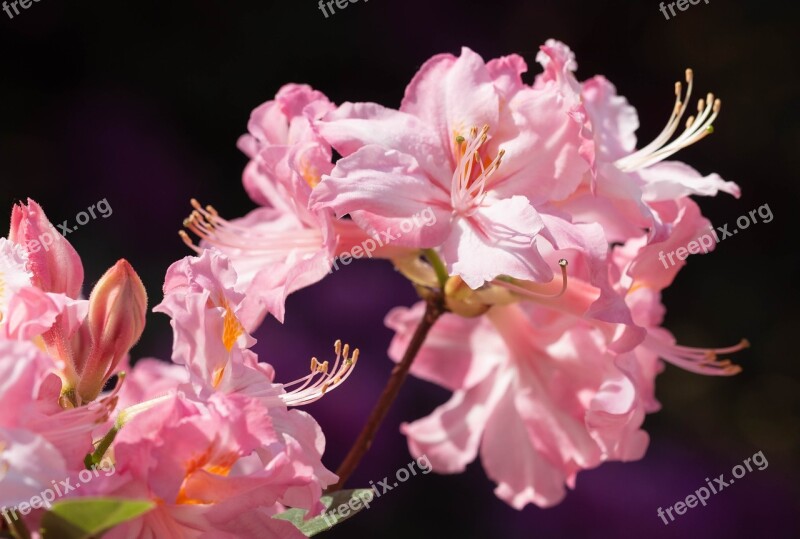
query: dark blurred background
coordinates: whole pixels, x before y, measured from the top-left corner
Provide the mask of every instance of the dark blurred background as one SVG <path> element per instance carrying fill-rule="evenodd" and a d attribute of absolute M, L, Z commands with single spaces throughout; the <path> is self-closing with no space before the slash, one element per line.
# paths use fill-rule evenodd
<path fill-rule="evenodd" d="M 153 305 L 160 301 L 163 274 L 170 263 L 189 253 L 176 235 L 192 196 L 213 204 L 226 216 L 238 216 L 253 208 L 239 182 L 246 159 L 234 146 L 252 110 L 288 82 L 308 82 L 336 101 L 376 101 L 396 108 L 412 75 L 429 56 L 468 45 L 487 59 L 514 52 L 524 55 L 534 73 L 537 47 L 551 36 L 564 41 L 577 53 L 580 79 L 604 73 L 640 112 L 639 140 L 645 144 L 662 129 L 673 104 L 672 86 L 687 66 L 695 69 L 698 95 L 712 90 L 724 100 L 715 134 L 677 156 L 705 173 L 715 171 L 743 187 L 740 201 L 726 195 L 699 201 L 706 215 L 718 226 L 767 203 L 775 217 L 725 241 L 710 256 L 696 256 L 665 295 L 668 328 L 686 345 L 727 345 L 747 336 L 754 346 L 734 358 L 745 370 L 735 378 L 700 377 L 669 366 L 657 382 L 663 411 L 646 418 L 652 446 L 643 461 L 608 465 L 578 475 L 577 487 L 558 508 L 515 511 L 497 499 L 478 462 L 460 476 L 418 475 L 375 502 L 372 508 L 333 531 L 328 536 L 525 538 L 576 537 L 798 537 L 800 362 L 795 341 L 799 336 L 797 211 L 799 154 L 797 4 L 729 0 L 702 2 L 666 21 L 656 2 L 375 0 L 356 3 L 325 19 L 314 0 L 274 2 L 66 2 L 42 0 L 12 19 L 0 11 L 0 210 L 29 195 L 42 204 L 53 222 L 61 222 L 105 198 L 113 209 L 111 217 L 95 219 L 68 236 L 85 260 L 86 289 L 121 256 L 127 258 L 142 275 Z M 270 320 L 258 333 L 257 350 L 285 382 L 305 373 L 311 355 L 325 356 L 336 337 L 361 346 L 363 359 L 348 384 L 309 408 L 328 434 L 327 465 L 334 470 L 360 429 L 392 366 L 385 353 L 391 336 L 381 320 L 390 307 L 415 301 L 411 287 L 384 262 L 366 260 L 290 297 L 285 326 Z M 421 417 L 448 398 L 446 391 L 411 378 L 351 485 L 380 481 L 411 461 L 398 423 Z M 750 474 L 666 527 L 655 513 L 658 506 L 668 507 L 757 451 L 763 451 L 770 467 Z M 135 356 L 169 357 L 171 340 L 167 317 L 153 314 Z"/>

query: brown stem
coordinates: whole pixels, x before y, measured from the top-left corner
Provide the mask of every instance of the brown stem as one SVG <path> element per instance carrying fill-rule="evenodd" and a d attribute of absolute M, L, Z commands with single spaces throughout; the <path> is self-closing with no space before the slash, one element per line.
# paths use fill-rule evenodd
<path fill-rule="evenodd" d="M 440 292 L 432 292 L 426 299 L 426 308 L 424 316 L 417 327 L 401 361 L 395 366 L 385 387 L 361 432 L 337 471 L 340 480 L 334 485 L 327 488 L 327 493 L 340 490 L 355 470 L 363 457 L 370 447 L 381 424 L 397 396 L 413 362 L 433 325 L 445 311 L 444 300 Z"/>

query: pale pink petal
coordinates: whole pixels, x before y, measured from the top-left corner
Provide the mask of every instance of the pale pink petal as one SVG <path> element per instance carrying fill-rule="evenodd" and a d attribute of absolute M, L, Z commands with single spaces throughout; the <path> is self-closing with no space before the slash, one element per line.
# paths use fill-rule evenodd
<path fill-rule="evenodd" d="M 458 58 L 448 54 L 443 54 L 432 57 L 422 66 L 406 89 L 400 110 L 416 116 L 434 127 L 440 140 L 439 146 L 448 149 L 453 147 L 454 137 L 459 134 L 465 136 L 473 126 L 480 129 L 485 125 L 496 126 L 499 118 L 499 98 L 490 73 L 481 57 L 465 46 Z"/>
<path fill-rule="evenodd" d="M 452 167 L 449 144 L 443 145 L 438 134 L 427 120 L 405 112 L 396 111 L 373 103 L 344 103 L 334 112 L 327 115 L 323 121 L 317 123 L 317 128 L 326 140 L 332 144 L 344 157 L 348 156 L 364 146 L 374 145 L 412 156 L 428 176 L 431 181 L 445 189 L 449 188 L 450 179 L 452 175 Z"/>
<path fill-rule="evenodd" d="M 691 254 L 700 254 L 713 250 L 716 245 L 715 230 L 712 230 L 711 223 L 701 215 L 699 207 L 689 197 L 680 200 L 680 212 L 672 228 L 672 232 L 665 242 L 651 243 L 639 249 L 627 272 L 635 284 L 648 286 L 657 290 L 662 290 L 671 284 L 678 272 L 686 263 L 686 258 Z"/>
<path fill-rule="evenodd" d="M 0 451 L 0 468 L 3 472 L 0 476 L 0 507 L 12 508 L 23 502 L 30 503 L 31 497 L 39 495 L 43 491 L 51 487 L 51 480 L 65 478 L 68 474 L 69 466 L 58 449 L 42 436 L 25 429 L 8 429 L 0 427 L 0 437 L 3 441 Z"/>
<path fill-rule="evenodd" d="M 548 460 L 532 446 L 532 436 L 525 423 L 515 408 L 513 393 L 509 392 L 499 401 L 492 417 L 488 422 L 481 447 L 481 461 L 487 476 L 497 483 L 495 494 L 514 508 L 519 510 L 529 503 L 542 507 L 550 507 L 560 502 L 565 495 L 565 475 L 558 464 Z"/>
<path fill-rule="evenodd" d="M 517 135 L 500 145 L 506 153 L 498 173 L 501 177 L 492 180 L 491 187 L 501 197 L 520 195 L 526 196 L 536 205 L 549 201 L 564 199 L 574 192 L 589 169 L 589 164 L 582 154 L 582 147 L 587 143 L 583 131 L 583 123 L 556 89 L 549 86 L 540 90 L 526 89 L 516 93 L 510 104 Z"/>
<path fill-rule="evenodd" d="M 356 223 L 370 235 L 386 232 L 393 238 L 391 242 L 399 246 L 426 248 L 436 246 L 442 242 L 449 228 L 449 195 L 430 182 L 412 156 L 376 146 L 365 146 L 350 156 L 340 160 L 334 169 L 313 192 L 311 200 L 313 207 L 331 207 L 339 217 L 349 213 Z M 422 217 L 425 213 L 432 213 L 433 218 L 426 222 Z"/>
<path fill-rule="evenodd" d="M 20 290 L 11 298 L 4 323 L 0 328 L 5 334 L 6 338 L 18 340 L 29 340 L 46 332 L 53 326 L 58 315 L 62 312 L 64 303 L 58 304 L 47 294 L 37 287 L 25 287 Z M 60 296 L 66 298 L 65 294 Z"/>
<path fill-rule="evenodd" d="M 541 218 L 525 197 L 517 196 L 510 199 L 488 202 L 469 218 L 456 219 L 454 230 L 441 247 L 441 252 L 451 274 L 458 274 L 473 290 L 501 275 L 540 282 L 549 282 L 553 276 L 552 270 L 539 253 L 535 244 L 535 237 L 544 226 Z"/>
<path fill-rule="evenodd" d="M 525 60 L 519 55 L 514 54 L 494 59 L 486 63 L 486 67 L 501 97 L 507 102 L 519 91 L 525 86 L 520 76 L 528 70 Z"/>
<path fill-rule="evenodd" d="M 646 201 L 669 200 L 689 195 L 716 196 L 720 191 L 725 192 L 739 199 L 741 192 L 739 186 L 733 182 L 724 181 L 718 174 L 714 173 L 704 177 L 689 165 L 676 161 L 665 161 L 638 171 L 638 174 L 644 179 L 643 196 Z"/>
<path fill-rule="evenodd" d="M 509 380 L 496 378 L 501 375 L 496 371 L 481 383 L 467 390 L 456 391 L 448 402 L 439 407 L 426 417 L 410 423 L 401 424 L 401 432 L 407 436 L 410 451 L 414 457 L 426 456 L 434 470 L 439 473 L 458 473 L 464 471 L 465 467 L 475 459 L 490 416 L 497 402 L 508 389 Z"/>
<path fill-rule="evenodd" d="M 453 314 L 445 314 L 437 322 L 430 332 L 412 365 L 411 372 L 416 376 L 452 390 L 471 388 L 483 380 L 504 356 L 501 342 L 497 334 L 484 328 L 485 324 L 480 318 L 468 319 Z M 424 313 L 424 302 L 419 302 L 411 308 L 397 307 L 391 310 L 385 318 L 385 325 L 396 332 L 389 348 L 389 357 L 396 362 L 401 360 Z"/>
<path fill-rule="evenodd" d="M 604 77 L 599 75 L 584 82 L 582 86 L 582 94 L 585 108 L 589 117 L 597 146 L 598 158 L 606 162 L 611 162 L 630 154 L 635 150 L 636 142 L 635 132 L 639 126 L 638 116 L 634 107 L 630 105 L 625 97 L 617 95 L 615 86 Z"/>

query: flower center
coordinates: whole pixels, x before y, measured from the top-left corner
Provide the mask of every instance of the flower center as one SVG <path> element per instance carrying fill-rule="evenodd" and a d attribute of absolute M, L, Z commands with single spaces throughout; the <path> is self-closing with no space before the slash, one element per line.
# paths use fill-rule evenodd
<path fill-rule="evenodd" d="M 227 300 L 223 299 L 222 307 L 223 307 L 225 311 L 223 323 L 223 329 L 222 342 L 228 352 L 230 352 L 238 339 L 244 332 L 242 325 L 232 310 Z"/>
<path fill-rule="evenodd" d="M 188 483 L 192 474 L 199 470 L 202 470 L 212 474 L 224 477 L 228 476 L 232 467 L 240 457 L 235 453 L 225 454 L 212 459 L 212 454 L 214 450 L 213 444 L 203 453 L 186 464 L 186 471 L 184 480 L 176 499 L 176 504 L 205 504 L 210 502 L 192 498 L 186 492 Z"/>
<path fill-rule="evenodd" d="M 485 163 L 482 159 L 480 149 L 488 139 L 489 126 L 485 124 L 479 132 L 476 126 L 471 129 L 468 138 L 456 134 L 455 143 L 456 167 L 451 182 L 451 201 L 454 211 L 461 216 L 468 217 L 475 213 L 485 199 L 487 192 L 488 181 L 499 167 L 505 151 L 501 149 L 494 159 L 487 159 Z"/>

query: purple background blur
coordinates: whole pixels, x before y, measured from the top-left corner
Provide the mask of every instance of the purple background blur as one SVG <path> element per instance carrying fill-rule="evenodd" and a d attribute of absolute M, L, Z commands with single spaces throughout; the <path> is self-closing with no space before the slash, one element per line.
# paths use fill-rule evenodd
<path fill-rule="evenodd" d="M 706 215 L 718 226 L 767 203 L 775 220 L 756 225 L 720 244 L 713 254 L 694 258 L 665 295 L 668 327 L 686 345 L 727 345 L 747 336 L 754 346 L 734 358 L 745 370 L 733 379 L 705 378 L 668 367 L 657 383 L 664 410 L 646 419 L 652 447 L 640 463 L 606 465 L 578 476 L 577 487 L 558 508 L 513 510 L 493 496 L 492 485 L 477 462 L 460 476 L 418 475 L 374 502 L 372 508 L 330 533 L 327 537 L 505 537 L 798 537 L 800 363 L 794 339 L 798 337 L 797 280 L 798 125 L 797 7 L 794 3 L 770 5 L 732 0 L 703 2 L 665 21 L 655 0 L 620 2 L 374 0 L 351 5 L 326 20 L 313 0 L 274 2 L 62 2 L 43 0 L 11 20 L 0 11 L 0 210 L 29 195 L 42 204 L 53 222 L 61 222 L 106 197 L 114 214 L 88 223 L 68 236 L 85 260 L 86 291 L 107 267 L 123 256 L 140 272 L 155 305 L 167 265 L 188 253 L 176 234 L 194 196 L 232 217 L 254 208 L 239 183 L 245 159 L 234 146 L 253 108 L 271 97 L 285 82 L 308 82 L 336 101 L 375 101 L 395 107 L 418 66 L 433 54 L 470 46 L 487 59 L 512 52 L 523 54 L 534 72 L 537 47 L 548 37 L 560 38 L 576 50 L 581 80 L 602 72 L 638 108 L 645 144 L 660 131 L 672 107 L 672 86 L 687 66 L 695 69 L 698 95 L 712 90 L 724 100 L 715 134 L 677 156 L 705 173 L 715 171 L 741 185 L 744 196 L 699 200 Z M 328 434 L 327 465 L 334 470 L 362 425 L 392 366 L 385 353 L 391 334 L 381 322 L 390 307 L 415 301 L 411 287 L 386 262 L 365 260 L 289 298 L 286 325 L 269 322 L 257 333 L 259 355 L 276 367 L 280 381 L 305 374 L 311 355 L 326 356 L 336 337 L 360 346 L 363 358 L 347 385 L 308 408 Z M 441 388 L 410 378 L 351 485 L 360 486 L 392 475 L 411 461 L 397 425 L 424 415 L 449 397 Z M 767 470 L 751 473 L 666 527 L 655 509 L 670 506 L 760 449 L 769 461 Z M 133 356 L 169 357 L 171 339 L 166 316 L 150 315 L 146 334 Z"/>

